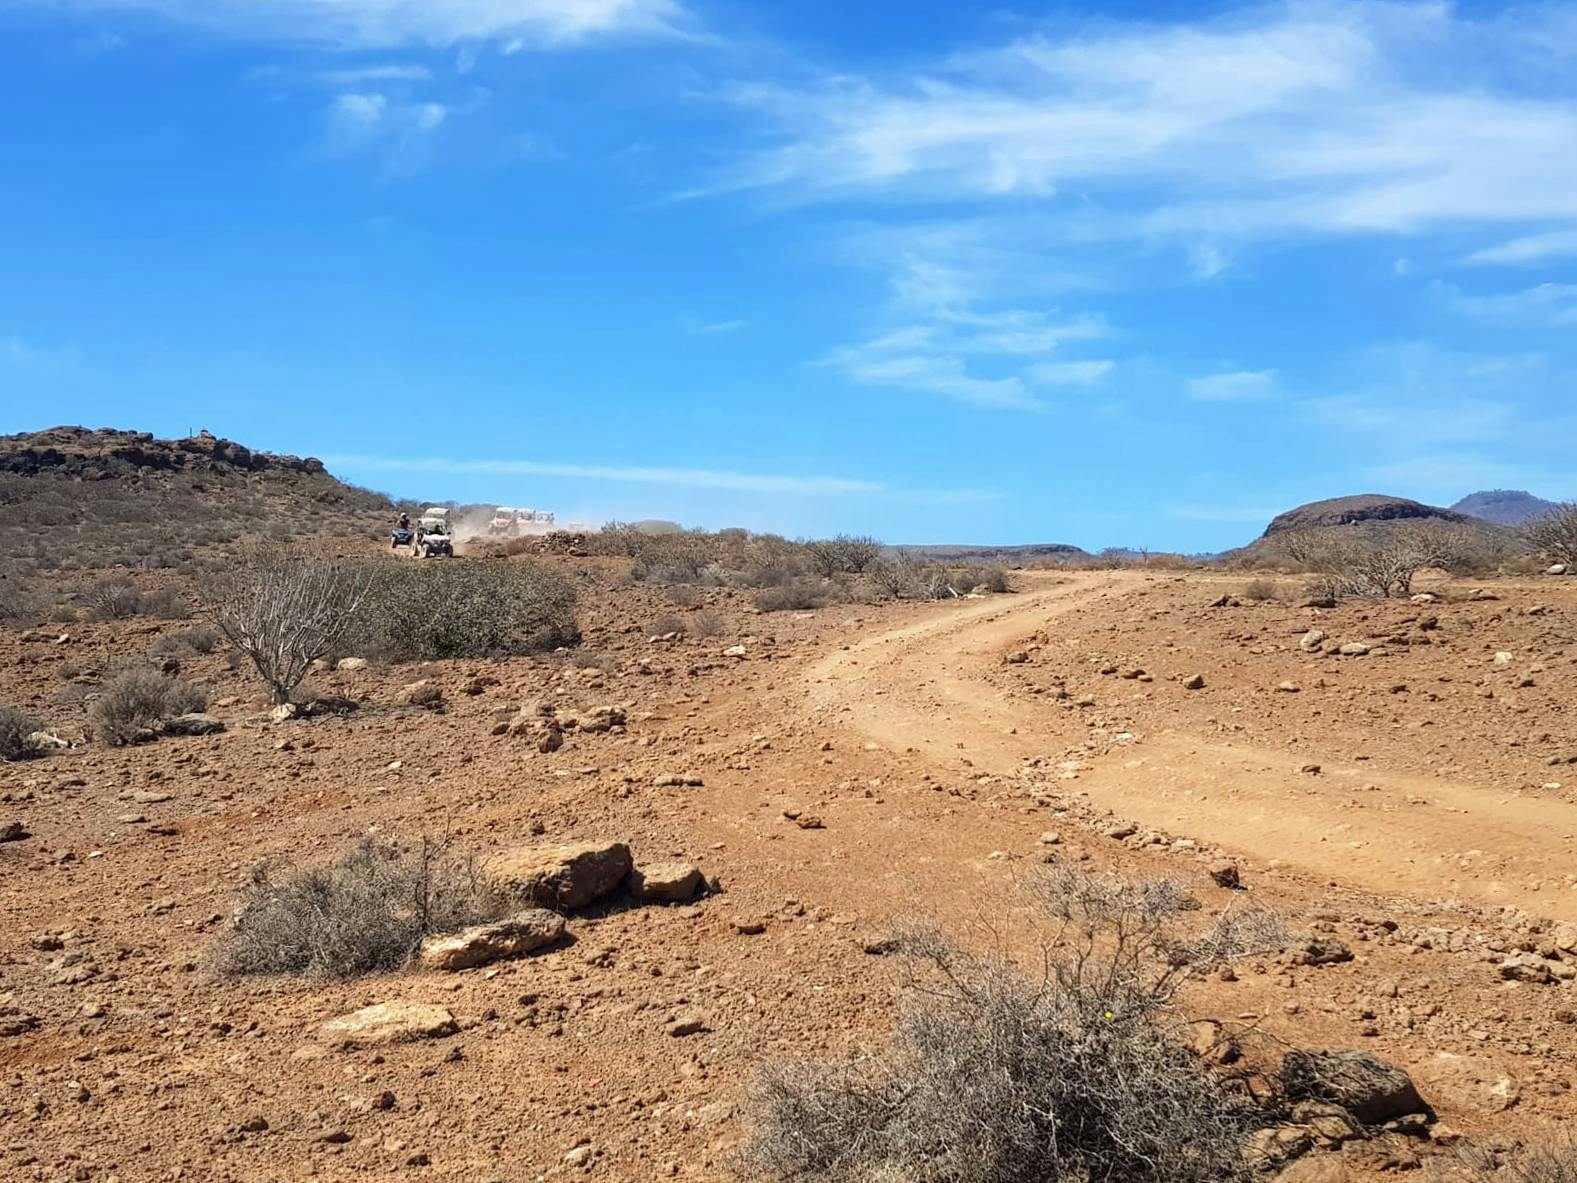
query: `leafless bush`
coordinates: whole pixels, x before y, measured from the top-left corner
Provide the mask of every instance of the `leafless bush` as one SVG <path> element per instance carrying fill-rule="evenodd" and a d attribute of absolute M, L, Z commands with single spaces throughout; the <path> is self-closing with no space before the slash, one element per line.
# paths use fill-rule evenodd
<path fill-rule="evenodd" d="M 89 720 L 95 737 L 113 746 L 121 746 L 137 740 L 141 734 L 164 720 L 206 709 L 208 695 L 204 688 L 166 676 L 149 667 L 134 666 L 123 670 L 103 686 L 89 710 Z"/>
<path fill-rule="evenodd" d="M 741 1164 L 749 1177 L 834 1183 L 1039 1183 L 1053 1179 L 1205 1183 L 1249 1177 L 1242 1148 L 1258 1122 L 1253 1110 L 1186 1049 L 1180 1025 L 1167 1005 L 1176 976 L 1169 929 L 1184 903 L 1180 890 L 1164 881 L 1142 884 L 1061 871 L 1042 882 L 1039 894 L 1066 939 L 1052 938 L 1043 945 L 1044 966 L 1031 976 L 1002 959 L 979 959 L 960 953 L 934 932 L 913 929 L 892 944 L 919 964 L 890 1049 L 832 1062 L 768 1066 L 758 1075 L 751 1098 L 752 1131 Z"/>
<path fill-rule="evenodd" d="M 840 574 L 859 574 L 864 572 L 881 556 L 883 548 L 879 541 L 868 536 L 839 535 L 831 539 L 812 541 L 804 544 L 805 553 L 813 570 L 824 577 L 830 577 Z"/>
<path fill-rule="evenodd" d="M 653 636 L 665 636 L 671 634 L 685 634 L 688 630 L 687 623 L 685 619 L 673 614 L 667 614 L 654 619 L 649 627 L 649 634 Z"/>
<path fill-rule="evenodd" d="M 1275 550 L 1298 569 L 1315 574 L 1319 592 L 1331 598 L 1370 596 L 1379 598 L 1410 595 L 1418 572 L 1433 568 L 1461 572 L 1493 562 L 1494 543 L 1489 533 L 1476 527 L 1443 521 L 1418 520 L 1376 524 L 1370 527 L 1349 526 L 1291 531 L 1277 537 Z"/>
<path fill-rule="evenodd" d="M 1566 564 L 1570 568 L 1577 568 L 1577 502 L 1561 504 L 1555 509 L 1524 526 L 1524 533 L 1530 544 L 1545 554 L 1553 562 Z"/>
<path fill-rule="evenodd" d="M 361 655 L 394 661 L 473 657 L 547 649 L 575 643 L 579 637 L 575 614 L 576 592 L 570 581 L 550 567 L 525 560 L 484 560 L 422 564 L 385 560 L 371 566 L 365 604 L 342 644 L 358 649 Z"/>
<path fill-rule="evenodd" d="M 208 610 L 215 625 L 238 651 L 248 658 L 278 704 L 286 702 L 316 660 L 330 653 L 352 624 L 369 588 L 368 567 L 261 553 L 211 582 L 208 591 Z"/>
<path fill-rule="evenodd" d="M 473 861 L 452 855 L 447 843 L 423 837 L 419 845 L 406 849 L 367 838 L 330 866 L 300 869 L 277 881 L 267 866 L 257 866 L 242 891 L 242 904 L 234 926 L 215 952 L 215 968 L 223 975 L 298 975 L 339 978 L 398 969 L 409 961 L 425 937 L 498 918 L 508 910 L 508 900 L 490 884 Z"/>
<path fill-rule="evenodd" d="M 30 751 L 28 737 L 40 728 L 38 722 L 21 710 L 11 707 L 0 707 L 0 761 L 15 761 L 28 755 Z"/>

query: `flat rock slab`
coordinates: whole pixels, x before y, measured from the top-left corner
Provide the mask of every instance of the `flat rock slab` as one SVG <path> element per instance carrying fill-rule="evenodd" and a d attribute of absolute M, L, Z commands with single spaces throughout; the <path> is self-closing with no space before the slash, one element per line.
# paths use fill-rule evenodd
<path fill-rule="evenodd" d="M 704 882 L 702 872 L 692 864 L 680 862 L 650 864 L 632 869 L 628 878 L 628 886 L 632 895 L 641 900 L 656 902 L 681 902 L 690 900 L 698 893 Z"/>
<path fill-rule="evenodd" d="M 1428 1097 L 1448 1107 L 1473 1115 L 1500 1113 L 1516 1104 L 1520 1098 L 1520 1082 L 1498 1063 L 1488 1058 L 1462 1055 L 1441 1051 L 1414 1067 L 1414 1074 Z"/>
<path fill-rule="evenodd" d="M 489 875 L 517 897 L 534 905 L 565 910 L 583 907 L 616 891 L 624 882 L 632 868 L 630 849 L 624 843 L 605 841 L 585 841 L 568 844 L 522 848 L 503 853 L 489 862 L 487 869 Z"/>
<path fill-rule="evenodd" d="M 556 913 L 540 908 L 519 913 L 499 922 L 471 927 L 456 933 L 430 937 L 422 943 L 418 955 L 419 963 L 429 969 L 450 972 L 472 968 L 503 959 L 521 956 L 554 943 L 564 936 L 565 920 Z"/>
<path fill-rule="evenodd" d="M 1376 1125 L 1411 1114 L 1427 1112 L 1427 1107 L 1408 1074 L 1399 1068 L 1370 1054 L 1350 1051 L 1314 1051 L 1296 1050 L 1285 1056 L 1280 1075 L 1289 1095 L 1339 1105 L 1364 1125 Z"/>
<path fill-rule="evenodd" d="M 395 1001 L 374 1005 L 331 1020 L 321 1025 L 320 1034 L 331 1044 L 344 1048 L 363 1048 L 444 1037 L 458 1033 L 458 1024 L 450 1010 L 437 1005 L 402 1001 Z"/>

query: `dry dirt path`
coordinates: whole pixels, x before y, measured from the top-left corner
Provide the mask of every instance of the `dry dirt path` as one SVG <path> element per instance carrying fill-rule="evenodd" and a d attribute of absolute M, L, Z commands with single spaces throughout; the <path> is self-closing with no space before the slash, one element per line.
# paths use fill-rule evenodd
<path fill-rule="evenodd" d="M 1577 853 L 1577 817 L 1567 803 L 1492 792 L 1451 780 L 1392 772 L 1373 759 L 1360 765 L 1326 761 L 1318 777 L 1300 771 L 1310 755 L 1238 743 L 1164 727 L 1137 734 L 1134 741 L 1093 762 L 1068 788 L 1087 792 L 1092 802 L 1147 826 L 1221 846 L 1260 864 L 1284 867 L 1313 891 L 1326 884 L 1425 902 L 1452 899 L 1491 905 L 1508 904 L 1560 920 L 1577 919 L 1577 893 L 1563 884 Z M 930 760 L 983 773 L 1010 774 L 1029 756 L 1059 756 L 1068 736 L 1051 736 L 1050 704 L 994 687 L 984 676 L 1013 647 L 1063 614 L 1142 586 L 1144 577 L 1123 572 L 1030 578 L 1026 592 L 963 606 L 950 605 L 917 622 L 859 640 L 808 667 L 808 700 L 817 714 L 892 749 L 912 748 Z"/>

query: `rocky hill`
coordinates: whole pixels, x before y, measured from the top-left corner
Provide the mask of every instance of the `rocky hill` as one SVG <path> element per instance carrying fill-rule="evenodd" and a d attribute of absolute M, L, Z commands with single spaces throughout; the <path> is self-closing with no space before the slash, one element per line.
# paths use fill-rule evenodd
<path fill-rule="evenodd" d="M 1364 494 L 1313 502 L 1282 513 L 1271 522 L 1263 536 L 1267 538 L 1286 531 L 1369 522 L 1379 522 L 1416 519 L 1432 519 L 1463 523 L 1467 517 L 1462 513 L 1403 498 L 1376 494 Z"/>
<path fill-rule="evenodd" d="M 326 533 L 362 533 L 395 510 L 388 497 L 340 482 L 316 459 L 260 452 L 207 433 L 183 439 L 157 439 L 149 433 L 59 426 L 42 431 L 0 437 L 0 549 L 9 561 L 52 567 L 166 566 L 190 559 L 205 549 L 257 535 L 283 540 Z"/>
<path fill-rule="evenodd" d="M 1453 511 L 1471 517 L 1510 527 L 1520 526 L 1557 508 L 1556 504 L 1520 490 L 1491 490 L 1473 493 L 1451 507 Z"/>

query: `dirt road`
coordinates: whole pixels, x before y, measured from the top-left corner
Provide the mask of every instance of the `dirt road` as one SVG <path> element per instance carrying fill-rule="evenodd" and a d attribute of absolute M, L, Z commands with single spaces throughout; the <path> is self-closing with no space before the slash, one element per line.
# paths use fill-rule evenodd
<path fill-rule="evenodd" d="M 1263 867 L 1281 867 L 1316 890 L 1322 883 L 1426 901 L 1455 898 L 1482 904 L 1508 904 L 1561 920 L 1577 919 L 1577 893 L 1564 884 L 1577 852 L 1577 817 L 1568 803 L 1525 795 L 1498 793 L 1449 779 L 1405 774 L 1368 761 L 1361 764 L 1319 759 L 1320 772 L 1307 772 L 1309 754 L 1246 744 L 1161 726 L 1133 736 L 1081 770 L 1075 783 L 1096 804 L 1144 825 L 1224 847 Z M 1007 690 L 985 678 L 1024 639 L 1101 598 L 1125 597 L 1143 586 L 1146 578 L 1128 572 L 1023 579 L 1025 592 L 943 612 L 860 640 L 809 668 L 809 697 L 815 711 L 881 744 L 982 773 L 1012 774 L 1027 758 L 1060 754 L 1048 741 L 1053 704 Z"/>

